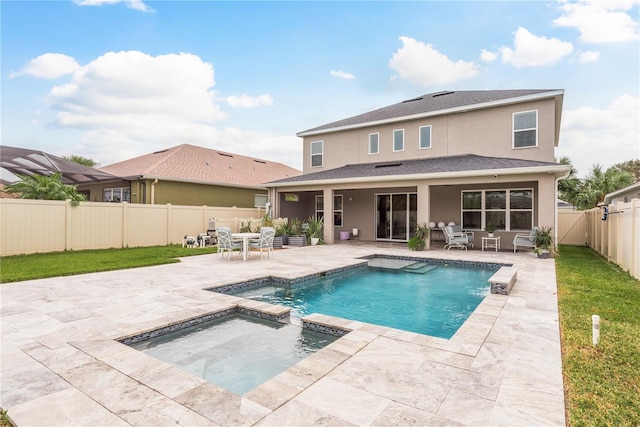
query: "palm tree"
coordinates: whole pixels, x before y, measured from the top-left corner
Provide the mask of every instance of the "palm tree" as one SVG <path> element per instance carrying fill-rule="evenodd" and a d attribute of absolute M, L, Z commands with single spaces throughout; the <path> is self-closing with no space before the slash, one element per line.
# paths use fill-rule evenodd
<path fill-rule="evenodd" d="M 558 186 L 559 198 L 572 203 L 577 191 L 577 188 L 580 184 L 580 180 L 577 176 L 577 171 L 568 157 L 564 156 L 560 158 L 558 163 L 572 167 L 567 178 L 563 180 L 559 181 Z"/>
<path fill-rule="evenodd" d="M 580 209 L 589 209 L 597 206 L 600 202 L 604 201 L 605 195 L 625 187 L 633 183 L 634 179 L 630 173 L 612 166 L 603 173 L 601 164 L 595 164 L 586 179 L 577 186 L 575 197 L 570 201 Z"/>
<path fill-rule="evenodd" d="M 59 172 L 49 176 L 36 175 L 32 176 L 21 175 L 20 178 L 22 180 L 7 186 L 6 191 L 14 194 L 18 194 L 19 198 L 28 199 L 55 200 L 70 200 L 75 203 L 85 200 L 85 196 L 77 191 L 76 186 L 64 184 L 61 179 L 61 175 Z"/>

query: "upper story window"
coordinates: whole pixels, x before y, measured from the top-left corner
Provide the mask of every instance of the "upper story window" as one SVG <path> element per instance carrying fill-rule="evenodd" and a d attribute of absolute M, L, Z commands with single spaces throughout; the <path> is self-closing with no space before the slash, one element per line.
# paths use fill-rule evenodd
<path fill-rule="evenodd" d="M 513 148 L 537 147 L 537 110 L 513 113 Z"/>
<path fill-rule="evenodd" d="M 379 133 L 373 133 L 369 134 L 369 154 L 378 154 L 379 152 Z"/>
<path fill-rule="evenodd" d="M 395 152 L 404 150 L 404 129 L 393 130 L 393 151 Z"/>
<path fill-rule="evenodd" d="M 419 148 L 422 149 L 426 149 L 431 148 L 431 135 L 432 127 L 433 126 L 430 125 L 426 126 L 421 126 L 419 129 Z"/>
<path fill-rule="evenodd" d="M 311 167 L 319 167 L 323 166 L 323 141 L 313 141 L 310 146 L 311 150 Z"/>

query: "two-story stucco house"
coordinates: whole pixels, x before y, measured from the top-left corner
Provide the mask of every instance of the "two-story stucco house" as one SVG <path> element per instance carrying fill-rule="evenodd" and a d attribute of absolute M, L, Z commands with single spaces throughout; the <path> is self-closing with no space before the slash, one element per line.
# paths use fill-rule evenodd
<path fill-rule="evenodd" d="M 339 239 L 340 232 L 358 228 L 360 240 L 379 241 L 407 241 L 418 223 L 454 222 L 481 235 L 489 222 L 497 226 L 503 248 L 509 248 L 516 232 L 529 231 L 534 226 L 550 226 L 556 229 L 556 209 L 557 181 L 568 175 L 569 167 L 554 162 L 554 149 L 558 144 L 564 90 L 492 90 L 488 91 L 456 91 L 432 93 L 297 133 L 303 140 L 304 163 L 302 175 L 268 183 L 270 200 L 275 216 L 304 218 L 313 215 L 323 215 L 325 219 L 324 239 L 327 244 Z"/>

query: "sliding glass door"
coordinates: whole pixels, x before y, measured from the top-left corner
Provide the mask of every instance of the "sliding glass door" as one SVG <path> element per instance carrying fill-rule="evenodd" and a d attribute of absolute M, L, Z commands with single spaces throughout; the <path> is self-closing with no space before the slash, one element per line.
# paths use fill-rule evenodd
<path fill-rule="evenodd" d="M 376 240 L 407 241 L 415 231 L 417 215 L 417 195 L 414 193 L 396 193 L 392 194 L 376 194 Z"/>

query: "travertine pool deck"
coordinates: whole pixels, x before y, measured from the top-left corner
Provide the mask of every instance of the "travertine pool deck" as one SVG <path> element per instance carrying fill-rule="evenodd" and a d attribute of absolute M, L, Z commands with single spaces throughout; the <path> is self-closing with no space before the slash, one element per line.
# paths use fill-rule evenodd
<path fill-rule="evenodd" d="M 214 254 L 184 258 L 177 264 L 5 284 L 1 285 L 1 406 L 18 426 L 128 426 L 196 425 L 209 426 L 289 426 L 326 425 L 355 426 L 454 425 L 565 425 L 555 271 L 553 259 L 540 260 L 530 253 L 431 250 L 411 253 L 403 245 L 337 244 L 279 250 L 269 259 L 261 260 L 256 254 L 246 263 L 237 256 L 226 262 Z M 272 306 L 202 289 L 270 275 L 294 278 L 363 262 L 360 257 L 374 254 L 509 263 L 519 268 L 518 280 L 508 296 L 489 295 L 450 340 L 320 315 L 309 316 L 316 321 L 353 330 L 344 337 L 241 397 L 121 344 L 115 340 L 187 319 L 239 306 L 278 311 Z"/>

